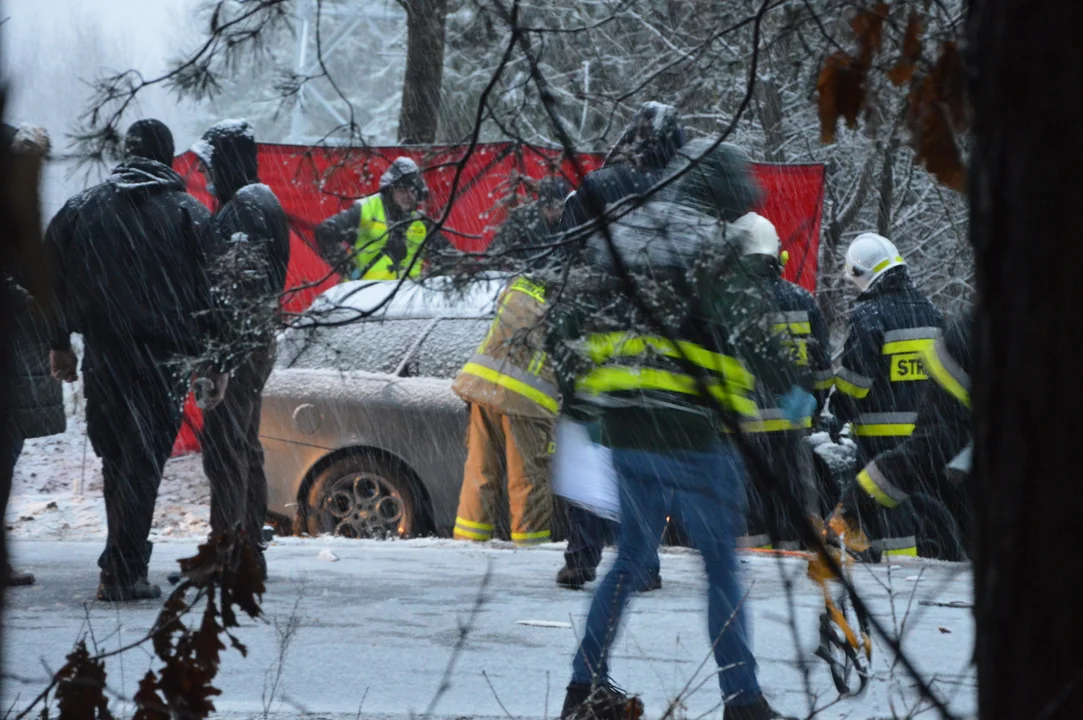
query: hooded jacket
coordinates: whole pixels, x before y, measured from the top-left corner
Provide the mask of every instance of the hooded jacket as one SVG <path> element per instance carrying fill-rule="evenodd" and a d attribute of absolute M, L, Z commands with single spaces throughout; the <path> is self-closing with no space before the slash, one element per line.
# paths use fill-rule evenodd
<path fill-rule="evenodd" d="M 574 235 L 582 240 L 597 228 L 600 221 L 592 206 L 606 211 L 620 201 L 636 196 L 646 196 L 662 177 L 666 167 L 685 142 L 684 132 L 674 107 L 650 102 L 644 104 L 625 128 L 607 157 L 604 167 L 586 174 L 579 189 L 566 199 L 561 229 L 567 231 L 580 228 Z"/>
<path fill-rule="evenodd" d="M 758 384 L 779 395 L 794 383 L 792 364 L 772 333 L 767 318 L 778 309 L 774 297 L 742 268 L 738 230 L 720 215 L 745 214 L 752 204 L 736 207 L 756 195 L 746 159 L 729 148 L 715 148 L 702 165 L 727 172 L 707 172 L 699 183 L 675 183 L 679 191 L 666 194 L 627 214 L 606 233 L 597 233 L 589 239 L 584 255 L 586 267 L 573 271 L 562 307 L 554 309 L 554 364 L 564 397 L 596 405 L 603 443 L 609 446 L 664 451 L 705 448 L 716 441 L 722 428 L 716 410 L 719 403 L 739 419 L 759 416 L 753 392 Z M 625 272 L 632 278 L 639 301 L 650 308 L 653 320 L 627 296 Z M 699 158 L 711 143 L 698 141 L 685 148 Z M 687 166 L 676 160 L 670 164 L 669 172 Z M 703 394 L 703 385 L 709 384 L 713 400 Z M 723 201 L 708 212 L 712 197 Z"/>
<path fill-rule="evenodd" d="M 831 410 L 841 423 L 852 422 L 852 433 L 858 448 L 858 462 L 863 465 L 880 453 L 895 447 L 913 431 L 922 397 L 928 385 L 928 376 L 922 364 L 922 353 L 931 347 L 943 328 L 942 314 L 913 285 L 906 266 L 897 266 L 887 271 L 857 298 L 849 320 L 848 335 L 835 379 L 835 391 L 831 400 Z"/>
<path fill-rule="evenodd" d="M 217 301 L 219 322 L 232 355 L 242 356 L 269 343 L 273 335 L 280 296 L 285 288 L 287 270 L 290 258 L 290 231 L 287 217 L 273 191 L 259 181 L 257 148 L 251 126 L 244 120 L 227 120 L 212 126 L 193 148 L 205 166 L 220 205 L 213 219 L 215 249 L 211 272 Z M 239 358 L 221 359 L 227 366 L 235 363 Z"/>
<path fill-rule="evenodd" d="M 70 332 L 83 333 L 88 347 L 88 358 L 99 353 L 122 359 L 130 344 L 141 344 L 164 354 L 201 352 L 211 300 L 204 262 L 214 252 L 209 210 L 186 192 L 184 181 L 173 169 L 153 160 L 134 157 L 116 167 L 105 182 L 71 198 L 48 224 L 44 244 L 53 257 L 57 314 L 49 335 L 53 349 L 68 349 Z"/>

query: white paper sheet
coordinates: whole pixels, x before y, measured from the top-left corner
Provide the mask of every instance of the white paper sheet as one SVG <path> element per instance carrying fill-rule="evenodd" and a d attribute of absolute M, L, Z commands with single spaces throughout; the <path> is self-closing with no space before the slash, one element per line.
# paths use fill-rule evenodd
<path fill-rule="evenodd" d="M 609 449 L 592 442 L 585 426 L 566 419 L 558 419 L 555 432 L 556 448 L 553 465 L 553 488 L 556 495 L 599 516 L 620 521 L 620 509 L 617 479 Z"/>

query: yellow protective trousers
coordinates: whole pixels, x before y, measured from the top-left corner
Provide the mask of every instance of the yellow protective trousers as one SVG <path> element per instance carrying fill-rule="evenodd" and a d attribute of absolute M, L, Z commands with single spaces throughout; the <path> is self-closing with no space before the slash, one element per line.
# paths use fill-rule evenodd
<path fill-rule="evenodd" d="M 511 538 L 517 546 L 531 546 L 549 541 L 553 503 L 550 485 L 549 467 L 553 448 L 553 421 L 504 414 L 493 408 L 472 403 L 467 443 L 468 451 L 454 532 L 455 539 L 481 541 L 492 540 L 495 520 L 505 493 L 504 477 L 507 478 L 506 490 L 511 526 Z"/>

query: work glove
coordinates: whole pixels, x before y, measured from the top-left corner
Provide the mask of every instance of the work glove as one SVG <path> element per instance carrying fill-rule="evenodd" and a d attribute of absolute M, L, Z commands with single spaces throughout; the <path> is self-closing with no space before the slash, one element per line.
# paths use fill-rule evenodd
<path fill-rule="evenodd" d="M 225 396 L 230 377 L 228 372 L 209 371 L 206 376 L 194 379 L 192 383 L 192 390 L 195 395 L 197 407 L 203 410 L 212 410 L 221 403 Z"/>
<path fill-rule="evenodd" d="M 70 348 L 65 350 L 51 350 L 49 355 L 51 373 L 54 378 L 63 382 L 74 383 L 78 378 L 77 368 L 78 366 L 78 359 L 74 351 Z"/>
<path fill-rule="evenodd" d="M 785 418 L 795 425 L 799 424 L 802 420 L 811 416 L 816 406 L 816 401 L 814 396 L 799 386 L 793 385 L 787 393 L 780 398 L 779 405 Z"/>

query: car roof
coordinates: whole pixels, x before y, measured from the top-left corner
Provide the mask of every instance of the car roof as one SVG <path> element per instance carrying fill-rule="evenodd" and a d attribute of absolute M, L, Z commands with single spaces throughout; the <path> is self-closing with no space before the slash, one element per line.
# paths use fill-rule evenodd
<path fill-rule="evenodd" d="M 421 283 L 410 281 L 352 281 L 339 284 L 323 292 L 299 319 L 298 324 L 304 325 L 306 320 L 317 322 L 330 320 L 369 319 L 377 320 L 451 318 L 485 318 L 493 314 L 497 297 L 511 276 L 485 272 L 456 287 L 449 277 L 429 278 Z"/>

